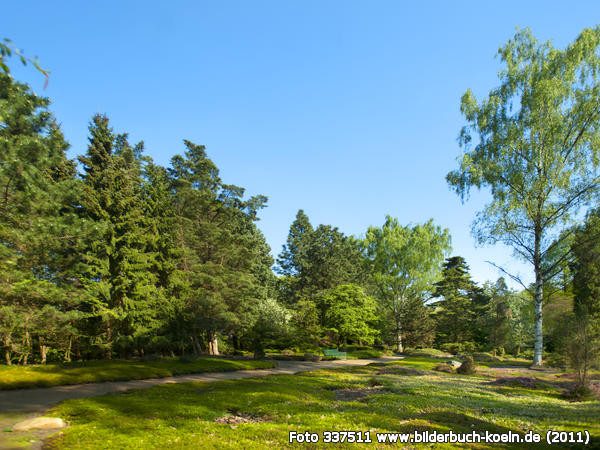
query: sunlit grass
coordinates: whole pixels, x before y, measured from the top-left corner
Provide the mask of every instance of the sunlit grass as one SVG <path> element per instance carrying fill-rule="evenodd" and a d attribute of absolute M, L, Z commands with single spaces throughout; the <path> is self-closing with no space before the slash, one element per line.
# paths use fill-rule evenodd
<path fill-rule="evenodd" d="M 574 431 L 588 430 L 592 435 L 592 443 L 600 441 L 600 405 L 598 401 L 571 403 L 561 398 L 559 388 L 535 389 L 492 385 L 489 378 L 421 371 L 440 361 L 423 358 L 409 358 L 399 363 L 316 371 L 307 373 L 211 383 L 193 383 L 161 386 L 122 394 L 67 401 L 49 413 L 67 420 L 71 425 L 53 445 L 58 448 L 242 448 L 289 447 L 289 431 L 307 431 L 318 433 L 335 430 L 412 432 L 416 430 L 467 432 L 478 431 L 526 433 L 529 429 L 544 434 L 548 429 Z M 336 401 L 336 389 L 359 389 L 378 386 L 377 393 L 356 401 Z M 248 415 L 256 419 L 255 423 L 225 424 L 215 422 L 217 418 L 232 414 Z M 415 368 L 420 371 L 391 373 L 381 371 L 387 367 Z M 478 444 L 476 448 L 497 448 L 490 444 Z"/>
<path fill-rule="evenodd" d="M 246 369 L 258 369 L 275 367 L 273 362 L 248 360 L 231 360 L 207 358 L 202 358 L 185 361 L 173 358 L 149 362 L 141 362 L 121 360 L 101 361 L 94 361 L 64 365 L 51 364 L 47 365 L 12 366 L 0 366 L 0 390 L 42 387 L 109 381 L 166 377 L 180 374 L 206 372 L 232 371 Z"/>

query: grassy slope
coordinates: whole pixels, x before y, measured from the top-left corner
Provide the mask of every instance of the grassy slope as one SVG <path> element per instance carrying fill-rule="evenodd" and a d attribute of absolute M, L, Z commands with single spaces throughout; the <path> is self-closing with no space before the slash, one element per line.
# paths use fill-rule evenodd
<path fill-rule="evenodd" d="M 55 386 L 63 385 L 108 381 L 166 377 L 181 374 L 192 373 L 230 371 L 249 369 L 258 369 L 274 367 L 274 363 L 265 361 L 212 359 L 208 358 L 202 359 L 200 358 L 186 362 L 175 359 L 167 359 L 149 362 L 140 362 L 119 360 L 105 361 L 92 361 L 84 363 L 65 365 L 0 366 L 0 390 Z"/>
<path fill-rule="evenodd" d="M 126 393 L 65 402 L 48 414 L 65 418 L 71 425 L 60 439 L 53 442 L 55 448 L 238 448 L 289 447 L 288 431 L 360 430 L 406 432 L 420 430 L 466 432 L 475 431 L 505 432 L 509 430 L 522 433 L 531 430 L 545 434 L 548 429 L 575 431 L 588 430 L 592 435 L 592 445 L 600 441 L 600 402 L 570 403 L 560 398 L 560 387 L 548 385 L 541 389 L 489 385 L 490 377 L 480 376 L 472 377 L 433 372 L 418 376 L 400 368 L 396 372 L 378 374 L 382 366 L 366 367 L 323 370 L 291 376 L 287 375 L 212 383 L 196 383 L 160 386 Z M 336 402 L 334 390 L 344 388 L 362 388 L 375 385 L 382 386 L 390 393 L 380 393 L 355 402 Z M 248 414 L 268 420 L 264 422 L 232 425 L 215 423 L 215 419 L 231 414 Z M 440 361 L 417 358 L 402 361 L 399 366 L 423 369 L 434 366 Z M 497 448 L 498 444 L 479 444 L 476 448 Z M 330 448 L 337 445 L 322 444 Z"/>

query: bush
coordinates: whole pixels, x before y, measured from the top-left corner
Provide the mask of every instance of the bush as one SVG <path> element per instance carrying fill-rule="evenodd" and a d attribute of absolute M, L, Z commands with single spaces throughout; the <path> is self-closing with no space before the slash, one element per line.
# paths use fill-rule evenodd
<path fill-rule="evenodd" d="M 322 360 L 322 356 L 311 353 L 305 353 L 304 356 L 304 360 L 307 361 L 317 362 Z"/>
<path fill-rule="evenodd" d="M 460 367 L 457 368 L 457 373 L 464 374 L 474 374 L 476 371 L 474 362 L 472 357 L 471 356 L 467 356 L 464 360 Z"/>
<path fill-rule="evenodd" d="M 484 352 L 475 352 L 471 354 L 472 359 L 476 361 L 485 362 L 499 362 L 503 360 L 501 358 L 490 353 Z"/>
<path fill-rule="evenodd" d="M 358 351 L 363 350 L 372 350 L 373 348 L 369 346 L 359 345 L 353 345 L 349 346 L 346 346 L 347 351 L 350 352 Z"/>
<path fill-rule="evenodd" d="M 348 356 L 358 359 L 363 359 L 380 358 L 384 355 L 383 351 L 374 350 L 370 349 L 372 350 L 360 350 L 352 352 L 349 353 Z"/>
<path fill-rule="evenodd" d="M 235 350 L 233 344 L 232 339 L 230 339 L 228 335 L 223 333 L 217 332 L 218 345 L 219 353 L 225 355 L 229 355 L 233 354 Z"/>
<path fill-rule="evenodd" d="M 462 348 L 462 344 L 458 343 L 445 343 L 440 346 L 441 350 L 453 354 L 458 354 L 463 352 Z"/>
<path fill-rule="evenodd" d="M 185 354 L 185 355 L 180 356 L 178 359 L 179 362 L 188 363 L 192 362 L 198 359 L 198 356 L 196 355 Z"/>
<path fill-rule="evenodd" d="M 568 365 L 567 358 L 562 354 L 556 353 L 552 353 L 546 357 L 545 361 L 548 366 L 555 368 L 559 368 L 565 370 Z"/>
<path fill-rule="evenodd" d="M 419 349 L 414 349 L 405 351 L 404 353 L 411 356 L 422 357 L 443 358 L 452 356 L 447 352 L 440 350 L 432 348 L 421 348 Z"/>
<path fill-rule="evenodd" d="M 465 353 L 471 353 L 475 351 L 477 347 L 478 346 L 474 343 L 476 342 L 468 341 L 463 343 L 462 344 L 462 352 Z"/>

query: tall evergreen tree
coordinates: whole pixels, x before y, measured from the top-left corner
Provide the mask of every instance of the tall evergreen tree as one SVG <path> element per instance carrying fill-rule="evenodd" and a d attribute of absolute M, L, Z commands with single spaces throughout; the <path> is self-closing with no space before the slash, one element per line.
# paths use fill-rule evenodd
<path fill-rule="evenodd" d="M 475 285 L 470 276 L 468 266 L 464 258 L 457 256 L 446 259 L 443 265 L 441 280 L 435 283 L 435 290 L 432 295 L 442 299 L 435 303 L 438 341 L 443 343 L 448 342 L 452 343 L 459 342 L 472 341 L 477 337 L 478 319 L 483 317 L 485 304 L 482 290 Z"/>
<path fill-rule="evenodd" d="M 6 364 L 15 358 L 26 365 L 31 354 L 35 351 L 41 362 L 45 362 L 49 345 L 63 350 L 68 358 L 72 324 L 77 318 L 76 312 L 82 291 L 77 282 L 77 253 L 79 238 L 85 228 L 73 211 L 79 187 L 75 175 L 75 164 L 64 156 L 68 145 L 48 109 L 49 101 L 32 93 L 27 85 L 17 83 L 4 73 L 0 73 L 0 314 L 0 331 Z"/>
<path fill-rule="evenodd" d="M 293 304 L 303 298 L 312 299 L 321 291 L 331 289 L 341 284 L 364 284 L 367 277 L 365 270 L 365 262 L 360 250 L 360 242 L 351 236 L 346 236 L 335 227 L 328 225 L 323 225 L 313 228 L 303 210 L 299 210 L 295 220 L 291 225 L 287 240 L 277 261 L 278 265 L 277 270 L 283 276 L 280 280 L 282 298 L 286 303 Z"/>
<path fill-rule="evenodd" d="M 179 220 L 177 236 L 179 244 L 183 252 L 180 269 L 184 274 L 186 285 L 183 295 L 185 307 L 187 328 L 196 352 L 200 352 L 202 342 L 211 354 L 218 354 L 217 331 L 224 331 L 240 335 L 251 322 L 250 318 L 256 302 L 266 299 L 267 289 L 260 281 L 268 278 L 265 269 L 273 263 L 266 242 L 254 224 L 257 212 L 266 203 L 266 197 L 258 196 L 243 200 L 244 189 L 222 183 L 217 167 L 207 156 L 205 147 L 185 141 L 187 149 L 185 155 L 173 157 L 171 175 L 175 192 L 175 206 Z"/>
<path fill-rule="evenodd" d="M 156 283 L 155 275 L 148 270 L 154 265 L 155 253 L 148 251 L 149 224 L 142 204 L 139 154 L 141 147 L 135 149 L 129 146 L 126 135 L 115 135 L 109 125 L 108 117 L 95 115 L 90 126 L 90 143 L 86 155 L 79 158 L 84 170 L 82 177 L 84 183 L 82 201 L 83 215 L 96 223 L 98 234 L 90 239 L 88 249 L 85 255 L 91 303 L 91 312 L 96 321 L 98 337 L 109 359 L 116 346 L 123 353 L 142 348 L 150 330 L 156 326 L 155 319 Z"/>

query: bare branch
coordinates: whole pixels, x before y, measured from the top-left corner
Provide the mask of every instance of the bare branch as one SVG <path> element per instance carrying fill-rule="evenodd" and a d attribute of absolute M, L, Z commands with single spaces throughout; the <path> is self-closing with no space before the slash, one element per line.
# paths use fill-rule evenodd
<path fill-rule="evenodd" d="M 523 282 L 519 277 L 510 273 L 500 266 L 490 261 L 484 261 L 487 263 L 493 266 L 505 274 L 518 283 L 533 297 L 534 297 L 534 292 L 531 291 Z"/>

